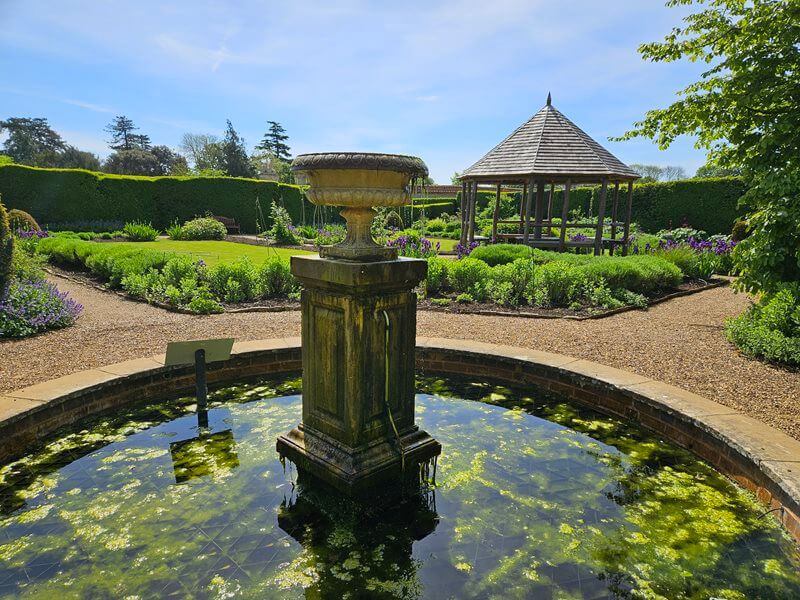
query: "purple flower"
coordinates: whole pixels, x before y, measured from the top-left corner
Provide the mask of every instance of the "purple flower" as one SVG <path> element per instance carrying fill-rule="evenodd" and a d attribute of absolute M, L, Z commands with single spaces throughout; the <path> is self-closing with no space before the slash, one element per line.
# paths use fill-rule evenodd
<path fill-rule="evenodd" d="M 479 246 L 478 242 L 473 241 L 466 247 L 461 244 L 457 244 L 455 248 L 457 255 L 457 259 L 461 259 L 466 257 L 470 255 L 473 250 Z"/>
<path fill-rule="evenodd" d="M 40 239 L 49 237 L 49 232 L 45 231 L 40 231 L 26 230 L 18 229 L 15 233 L 18 238 L 23 239 L 30 239 L 35 238 Z"/>

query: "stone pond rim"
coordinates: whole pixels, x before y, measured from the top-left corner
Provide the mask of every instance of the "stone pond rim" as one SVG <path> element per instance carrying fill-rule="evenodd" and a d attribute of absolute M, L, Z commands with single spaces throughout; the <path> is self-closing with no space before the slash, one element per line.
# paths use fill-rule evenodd
<path fill-rule="evenodd" d="M 588 361 L 542 351 L 470 341 L 422 337 L 417 340 L 416 367 L 434 373 L 479 377 L 490 374 L 493 381 L 529 385 L 545 384 L 545 388 L 608 415 L 635 422 L 689 450 L 750 491 L 775 514 L 794 540 L 800 543 L 800 442 L 742 413 L 682 389 L 646 377 Z M 179 366 L 165 367 L 163 354 L 78 372 L 0 395 L 0 463 L 19 457 L 61 427 L 75 424 L 81 418 L 152 398 L 189 393 L 194 389 L 194 368 Z M 214 387 L 259 376 L 302 371 L 300 339 L 295 337 L 235 342 L 230 362 L 209 364 L 209 382 Z"/>

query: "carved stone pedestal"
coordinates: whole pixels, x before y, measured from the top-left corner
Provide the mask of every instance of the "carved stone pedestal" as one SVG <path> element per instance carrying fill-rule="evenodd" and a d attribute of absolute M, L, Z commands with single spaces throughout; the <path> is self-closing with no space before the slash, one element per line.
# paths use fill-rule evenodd
<path fill-rule="evenodd" d="M 427 263 L 423 260 L 403 258 L 387 261 L 361 262 L 315 257 L 293 256 L 292 273 L 302 282 L 303 406 L 302 423 L 278 439 L 277 451 L 304 471 L 329 483 L 345 493 L 354 494 L 383 483 L 402 482 L 404 478 L 418 478 L 418 466 L 441 453 L 441 445 L 414 424 L 416 296 L 411 289 L 426 275 Z"/>

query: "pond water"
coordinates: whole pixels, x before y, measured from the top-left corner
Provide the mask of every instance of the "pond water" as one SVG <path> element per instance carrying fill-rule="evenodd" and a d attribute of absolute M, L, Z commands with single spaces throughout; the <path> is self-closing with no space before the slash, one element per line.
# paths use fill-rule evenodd
<path fill-rule="evenodd" d="M 291 464 L 284 470 L 275 451 L 275 438 L 300 421 L 300 378 L 270 379 L 212 393 L 207 428 L 199 429 L 191 398 L 137 407 L 85 423 L 56 437 L 26 457 L 0 468 L 0 596 L 30 598 L 623 598 L 705 599 L 800 598 L 800 555 L 785 533 L 752 497 L 688 453 L 618 421 L 520 389 L 429 376 L 418 379 L 417 422 L 443 444 L 434 483 L 400 505 L 387 507 L 381 499 L 363 505 L 350 502 L 322 487 L 300 485 Z"/>

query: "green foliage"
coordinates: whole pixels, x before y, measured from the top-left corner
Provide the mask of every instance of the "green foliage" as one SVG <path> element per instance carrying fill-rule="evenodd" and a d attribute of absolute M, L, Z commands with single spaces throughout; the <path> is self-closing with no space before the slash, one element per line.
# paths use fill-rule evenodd
<path fill-rule="evenodd" d="M 168 237 L 173 240 L 179 240 L 183 239 L 183 227 L 177 220 L 169 226 L 164 229 Z"/>
<path fill-rule="evenodd" d="M 674 241 L 680 243 L 687 243 L 691 237 L 698 241 L 708 239 L 708 235 L 706 231 L 696 229 L 689 227 L 681 227 L 677 228 L 660 230 L 655 234 L 657 238 L 661 240 Z"/>
<path fill-rule="evenodd" d="M 502 306 L 517 306 L 524 303 L 527 299 L 534 282 L 535 262 L 525 258 L 519 258 L 508 264 L 501 264 L 491 269 L 491 278 L 488 289 L 488 294 L 491 300 Z"/>
<path fill-rule="evenodd" d="M 159 236 L 159 230 L 153 228 L 150 223 L 136 222 L 130 222 L 125 224 L 122 231 L 124 235 L 129 241 L 136 242 L 154 241 Z"/>
<path fill-rule="evenodd" d="M 54 264 L 67 267 L 83 267 L 109 283 L 111 288 L 120 288 L 122 279 L 131 273 L 145 274 L 150 268 L 160 270 L 171 256 L 165 253 L 124 245 L 118 246 L 62 237 L 51 237 L 40 240 L 37 246 L 37 253 L 44 255 Z"/>
<path fill-rule="evenodd" d="M 195 313 L 202 314 L 207 314 L 222 313 L 224 310 L 223 306 L 218 302 L 207 288 L 202 288 L 196 293 L 192 299 L 186 306 L 187 309 Z"/>
<path fill-rule="evenodd" d="M 208 282 L 209 288 L 213 295 L 229 303 L 244 302 L 255 298 L 258 287 L 258 279 L 255 267 L 249 258 L 245 257 L 230 263 L 220 263 L 208 269 Z"/>
<path fill-rule="evenodd" d="M 649 293 L 661 289 L 667 289 L 677 286 L 683 279 L 683 274 L 680 269 L 668 261 L 656 256 L 629 256 L 625 257 L 593 257 L 581 267 L 589 280 L 595 282 L 604 281 L 613 289 L 625 289 L 641 293 Z"/>
<path fill-rule="evenodd" d="M 794 366 L 800 366 L 800 284 L 794 283 L 785 286 L 775 293 L 763 297 L 760 302 L 744 313 L 726 323 L 726 334 L 729 340 L 738 346 L 745 354 L 763 358 L 769 361 Z"/>
<path fill-rule="evenodd" d="M 735 222 L 733 227 L 731 231 L 731 240 L 738 243 L 744 239 L 749 235 L 748 227 L 748 223 L 745 219 L 740 219 Z"/>
<path fill-rule="evenodd" d="M 51 230 L 60 229 L 106 231 L 118 229 L 126 222 L 137 221 L 151 222 L 156 228 L 164 229 L 175 221 L 185 222 L 200 214 L 210 213 L 236 219 L 243 233 L 256 233 L 256 198 L 266 201 L 278 200 L 288 211 L 294 222 L 299 222 L 304 214 L 312 214 L 313 208 L 305 198 L 301 188 L 267 181 L 222 177 L 145 177 L 114 175 L 77 170 L 31 168 L 19 165 L 0 166 L 0 193 L 12 201 L 9 207 L 23 210 L 34 216 L 40 224 Z"/>
<path fill-rule="evenodd" d="M 624 138 L 643 136 L 656 140 L 661 148 L 666 148 L 680 135 L 695 135 L 698 146 L 709 150 L 709 163 L 722 168 L 742 170 L 749 187 L 741 202 L 746 209 L 751 235 L 738 244 L 734 252 L 734 260 L 740 276 L 736 285 L 747 291 L 774 293 L 786 283 L 800 280 L 800 167 L 797 158 L 800 148 L 800 97 L 797 93 L 797 74 L 800 70 L 800 4 L 792 0 L 745 2 L 738 0 L 714 0 L 708 3 L 681 0 L 673 5 L 699 4 L 697 12 L 684 19 L 686 25 L 674 29 L 663 41 L 643 45 L 639 50 L 646 60 L 670 62 L 685 59 L 709 64 L 698 81 L 689 85 L 669 107 L 649 111 Z M 715 230 L 699 223 L 691 223 L 710 231 Z"/>
<path fill-rule="evenodd" d="M 490 266 L 503 265 L 511 263 L 520 258 L 530 258 L 532 255 L 532 248 L 521 244 L 490 244 L 475 248 L 470 255 L 471 258 L 481 260 Z"/>
<path fill-rule="evenodd" d="M 533 287 L 531 297 L 532 303 L 541 306 L 567 306 L 575 302 L 583 291 L 588 281 L 585 271 L 579 266 L 574 264 L 557 262 L 551 262 L 538 266 L 534 272 Z"/>
<path fill-rule="evenodd" d="M 274 257 L 266 261 L 256 269 L 257 289 L 257 294 L 259 298 L 276 298 L 287 297 L 299 288 L 297 281 L 291 273 L 290 267 L 288 263 L 280 258 Z"/>
<path fill-rule="evenodd" d="M 199 217 L 186 222 L 180 229 L 179 238 L 175 238 L 170 234 L 173 239 L 186 240 L 224 240 L 227 234 L 227 229 L 221 222 L 211 217 Z"/>
<path fill-rule="evenodd" d="M 436 256 L 432 256 L 427 259 L 428 267 L 427 277 L 425 283 L 426 295 L 430 296 L 438 293 L 446 287 L 447 283 L 447 267 L 450 261 Z"/>
<path fill-rule="evenodd" d="M 302 242 L 295 233 L 291 230 L 292 224 L 291 217 L 286 209 L 273 200 L 271 206 L 270 213 L 270 217 L 272 221 L 272 226 L 268 233 L 278 244 L 295 245 Z"/>
<path fill-rule="evenodd" d="M 2 298 L 9 286 L 12 273 L 12 264 L 14 253 L 14 236 L 10 228 L 7 211 L 0 196 L 0 298 Z"/>
<path fill-rule="evenodd" d="M 8 211 L 8 217 L 9 225 L 12 231 L 15 232 L 19 230 L 26 231 L 40 231 L 41 228 L 35 219 L 27 212 L 17 209 L 12 209 Z"/>
<path fill-rule="evenodd" d="M 459 261 L 452 262 L 447 267 L 447 279 L 454 292 L 468 293 L 477 301 L 483 301 L 486 296 L 486 288 L 490 277 L 491 269 L 487 264 L 482 261 L 467 257 Z"/>
<path fill-rule="evenodd" d="M 255 173 L 247 154 L 244 139 L 235 131 L 230 120 L 227 120 L 227 126 L 225 136 L 221 144 L 222 164 L 226 174 L 231 177 L 254 177 Z"/>
<path fill-rule="evenodd" d="M 453 301 L 449 298 L 433 298 L 432 300 L 431 298 L 431 303 L 437 306 L 449 306 L 452 302 Z"/>
<path fill-rule="evenodd" d="M 468 304 L 473 303 L 476 299 L 469 293 L 465 292 L 457 295 L 455 299 L 456 302 L 462 304 Z"/>
<path fill-rule="evenodd" d="M 713 233 L 728 233 L 732 225 L 740 213 L 736 206 L 746 190 L 742 178 L 729 177 L 709 179 L 673 181 L 635 185 L 632 204 L 632 220 L 646 231 L 656 231 L 686 225 Z"/>
<path fill-rule="evenodd" d="M 123 289 L 131 296 L 151 302 L 164 303 L 199 313 L 223 312 L 221 302 L 233 303 L 254 302 L 262 299 L 290 297 L 298 288 L 297 282 L 291 274 L 288 262 L 277 257 L 272 258 L 256 266 L 246 256 L 231 262 L 222 262 L 210 267 L 191 257 L 122 245 L 99 244 L 69 237 L 54 237 L 39 240 L 36 251 L 55 264 L 86 269 L 108 283 L 110 287 Z"/>
<path fill-rule="evenodd" d="M 262 150 L 271 154 L 281 161 L 286 162 L 291 161 L 290 148 L 286 143 L 288 137 L 284 128 L 278 123 L 274 121 L 268 121 L 269 129 L 256 149 Z"/>

